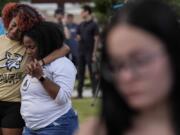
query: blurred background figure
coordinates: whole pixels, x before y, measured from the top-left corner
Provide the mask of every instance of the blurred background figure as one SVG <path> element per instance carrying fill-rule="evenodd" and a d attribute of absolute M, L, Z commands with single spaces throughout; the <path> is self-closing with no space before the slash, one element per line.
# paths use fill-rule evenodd
<path fill-rule="evenodd" d="M 97 81 L 96 80 L 95 75 L 93 71 L 93 66 L 92 68 L 93 62 L 97 61 L 96 60 L 96 50 L 99 43 L 99 30 L 98 26 L 96 22 L 94 22 L 92 15 L 92 10 L 90 6 L 85 5 L 82 9 L 81 15 L 84 20 L 79 26 L 77 32 L 77 38 L 79 42 L 78 53 L 78 93 L 78 98 L 82 98 L 83 88 L 85 76 L 85 72 L 86 66 L 87 64 L 89 71 L 91 80 L 92 90 L 93 95 L 95 95 Z"/>
<path fill-rule="evenodd" d="M 70 34 L 68 29 L 65 23 L 65 21 L 64 14 L 65 14 L 63 9 L 62 8 L 58 8 L 55 10 L 55 14 L 54 15 L 56 20 L 59 25 L 65 36 L 65 43 L 68 44 L 68 41 L 66 41 L 70 38 Z"/>
<path fill-rule="evenodd" d="M 69 31 L 70 35 L 70 37 L 68 43 L 71 50 L 70 53 L 70 58 L 75 65 L 76 66 L 77 66 L 78 58 L 78 43 L 76 39 L 77 35 L 77 29 L 78 25 L 74 22 L 74 15 L 72 14 L 67 14 L 66 19 L 66 25 Z"/>
<path fill-rule="evenodd" d="M 93 119 L 80 128 L 79 135 L 157 135 L 180 135 L 180 118 L 179 120 L 180 108 L 179 102 L 180 94 L 180 64 L 179 60 L 180 54 L 180 37 L 179 39 L 180 31 L 178 17 L 172 9 L 161 1 L 153 0 L 139 0 L 139 1 L 128 3 L 113 16 L 104 34 L 101 67 L 101 86 L 102 92 L 101 117 L 98 119 Z"/>
<path fill-rule="evenodd" d="M 61 8 L 59 8 L 55 10 L 55 14 L 54 14 L 56 21 L 60 26 L 63 31 L 64 29 L 64 22 L 63 24 L 64 16 L 64 10 Z"/>
<path fill-rule="evenodd" d="M 2 21 L 2 18 L 0 16 L 0 35 L 4 35 L 5 34 L 5 30 L 4 25 Z"/>

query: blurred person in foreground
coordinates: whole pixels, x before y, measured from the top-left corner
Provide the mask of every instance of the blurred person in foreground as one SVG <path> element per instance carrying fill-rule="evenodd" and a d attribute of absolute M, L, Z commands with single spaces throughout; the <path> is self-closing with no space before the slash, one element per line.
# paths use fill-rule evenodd
<path fill-rule="evenodd" d="M 98 119 L 92 119 L 83 125 L 81 127 L 78 135 L 154 135 L 180 135 L 180 107 L 179 103 L 180 93 L 180 64 L 179 60 L 180 54 L 180 30 L 178 22 L 178 18 L 172 9 L 161 1 L 153 0 L 138 0 L 140 1 L 133 2 L 126 5 L 113 16 L 107 29 L 104 35 L 104 44 L 102 52 L 101 73 L 102 104 L 101 107 L 101 117 Z"/>
<path fill-rule="evenodd" d="M 23 33 L 35 25 L 36 25 L 44 20 L 40 14 L 33 8 L 29 6 L 24 4 L 14 3 L 7 3 L 3 8 L 2 13 L 2 17 L 4 25 L 7 31 L 7 34 L 0 36 L 0 79 L 0 111 L 0 134 L 5 135 L 22 135 L 22 130 L 24 126 L 24 122 L 20 114 L 20 103 L 21 99 L 20 94 L 20 86 L 25 74 L 24 70 L 27 63 L 27 59 L 25 47 L 22 44 L 22 37 Z M 70 49 L 65 46 L 59 49 L 58 49 L 48 56 L 44 58 L 39 61 L 41 65 L 45 65 L 59 57 L 64 56 Z"/>
<path fill-rule="evenodd" d="M 90 6 L 84 5 L 82 9 L 81 15 L 84 20 L 79 26 L 77 32 L 77 40 L 79 41 L 78 52 L 78 84 L 77 88 L 78 92 L 78 97 L 76 98 L 82 98 L 83 96 L 83 89 L 85 77 L 85 73 L 86 65 L 88 66 L 88 70 L 89 70 L 92 88 L 92 92 L 93 96 L 95 96 L 96 90 L 97 82 L 94 71 L 93 70 L 93 62 L 96 62 L 96 53 L 99 42 L 99 30 L 98 26 L 96 22 L 94 22 L 92 15 L 92 10 Z"/>
<path fill-rule="evenodd" d="M 37 61 L 47 56 L 55 50 L 62 47 L 64 39 L 63 32 L 59 28 L 57 24 L 49 22 L 43 22 L 38 25 L 35 25 L 33 28 L 26 32 L 24 34 L 23 42 L 27 52 L 29 58 L 28 65 L 26 69 L 28 73 L 25 77 L 21 86 L 21 114 L 24 120 L 26 126 L 24 130 L 23 135 L 35 135 L 33 134 L 42 135 L 72 135 L 78 127 L 78 120 L 77 115 L 72 108 L 71 97 L 74 86 L 76 75 L 76 69 L 74 65 L 70 60 L 65 57 L 59 58 L 46 65 L 42 66 Z"/>

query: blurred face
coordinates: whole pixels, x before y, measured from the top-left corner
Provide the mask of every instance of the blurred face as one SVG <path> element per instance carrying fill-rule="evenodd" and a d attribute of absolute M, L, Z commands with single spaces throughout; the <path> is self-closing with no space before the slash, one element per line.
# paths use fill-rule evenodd
<path fill-rule="evenodd" d="M 73 22 L 73 20 L 74 18 L 70 16 L 67 16 L 67 21 L 66 19 L 67 23 L 68 24 L 74 23 Z"/>
<path fill-rule="evenodd" d="M 28 56 L 32 58 L 32 59 L 37 58 L 37 51 L 38 49 L 36 44 L 34 40 L 31 38 L 27 36 L 24 36 L 23 39 L 23 43 L 26 49 L 26 54 L 27 52 Z"/>
<path fill-rule="evenodd" d="M 107 41 L 107 52 L 110 58 L 110 65 L 113 76 L 118 92 L 123 96 L 125 100 L 129 105 L 131 107 L 138 110 L 148 108 L 168 100 L 168 96 L 172 85 L 172 76 L 170 64 L 168 57 L 164 48 L 163 49 L 163 44 L 159 39 L 148 33 L 144 31 L 137 28 L 125 25 L 121 25 L 116 27 L 112 29 L 108 36 Z"/>
<path fill-rule="evenodd" d="M 61 23 L 62 23 L 63 18 L 64 18 L 63 14 L 56 14 L 56 16 L 55 16 L 58 22 Z"/>
<path fill-rule="evenodd" d="M 84 20 L 85 19 L 87 18 L 89 14 L 88 11 L 82 10 L 81 12 L 81 16 Z"/>
<path fill-rule="evenodd" d="M 22 32 L 20 31 L 17 24 L 18 24 L 18 23 L 17 19 L 18 21 L 18 17 L 14 17 L 11 21 L 10 23 L 7 31 L 8 31 L 7 35 L 10 39 L 18 41 L 22 40 L 21 39 Z"/>

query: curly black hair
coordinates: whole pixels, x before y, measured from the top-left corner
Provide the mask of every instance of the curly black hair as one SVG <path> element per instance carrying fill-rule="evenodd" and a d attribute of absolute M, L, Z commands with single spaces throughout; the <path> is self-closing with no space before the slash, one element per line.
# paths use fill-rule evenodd
<path fill-rule="evenodd" d="M 38 46 L 38 59 L 41 59 L 47 56 L 52 52 L 57 49 L 63 47 L 64 37 L 63 33 L 59 27 L 59 25 L 55 23 L 51 22 L 44 22 L 46 21 L 42 22 L 37 25 L 36 25 L 29 30 L 24 33 L 24 36 L 28 36 L 29 37 L 34 41 L 35 41 Z"/>

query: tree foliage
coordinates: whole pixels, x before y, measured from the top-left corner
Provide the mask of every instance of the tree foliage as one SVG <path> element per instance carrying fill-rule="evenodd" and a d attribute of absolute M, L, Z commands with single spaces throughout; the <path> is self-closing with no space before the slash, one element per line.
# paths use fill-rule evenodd
<path fill-rule="evenodd" d="M 107 18 L 109 10 L 111 3 L 111 1 L 109 0 L 93 0 L 95 4 L 96 5 L 94 11 L 95 9 L 95 14 L 98 19 L 99 23 L 102 24 L 105 20 L 106 22 Z"/>
<path fill-rule="evenodd" d="M 112 5 L 119 2 L 120 3 L 124 2 L 126 0 L 93 0 L 95 4 L 96 5 L 94 10 L 95 10 L 96 17 L 97 17 L 100 24 L 104 24 L 108 19 L 111 15 L 112 11 L 111 13 L 112 9 Z M 180 0 L 163 0 L 169 3 L 175 7 L 175 9 L 180 16 Z M 133 0 L 135 1 L 137 0 Z"/>
<path fill-rule="evenodd" d="M 164 0 L 169 3 L 173 6 L 175 10 L 178 14 L 180 17 L 180 0 Z"/>
<path fill-rule="evenodd" d="M 100 24 L 104 24 L 108 19 L 111 14 L 112 9 L 112 5 L 116 3 L 117 2 L 123 2 L 123 0 L 117 0 L 119 1 L 115 0 L 93 0 L 96 6 L 95 7 L 95 12 Z"/>

